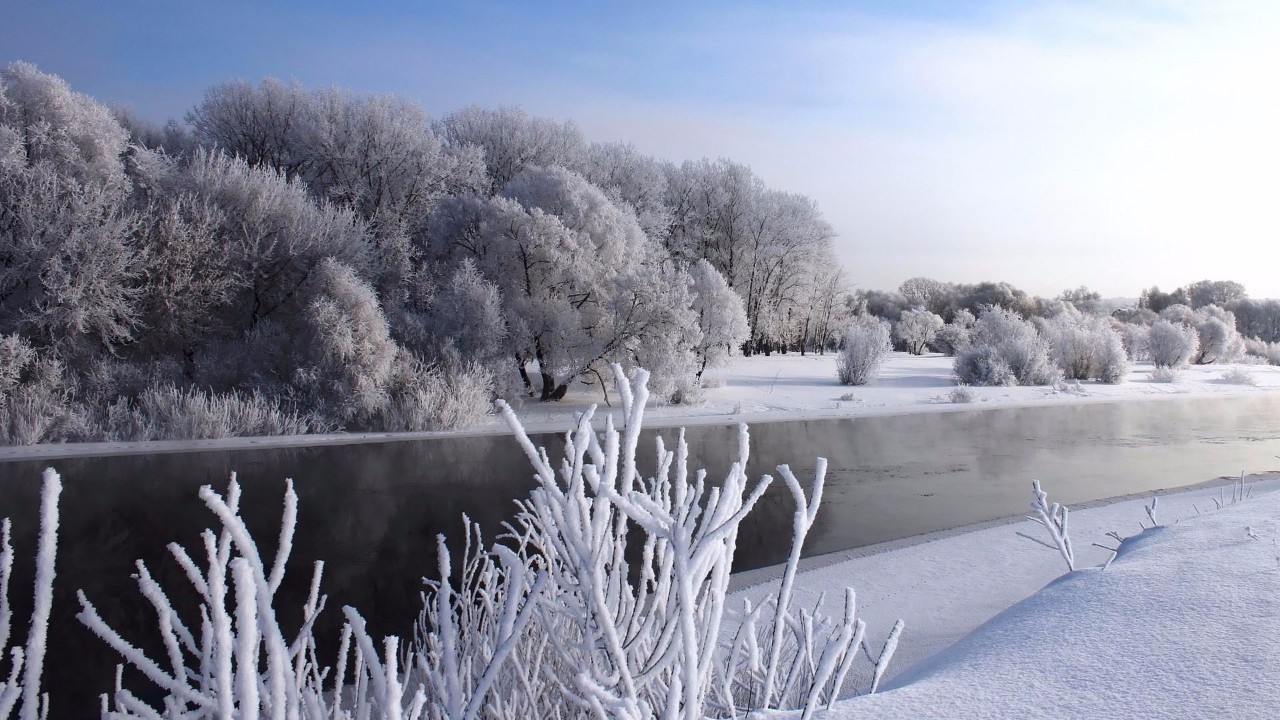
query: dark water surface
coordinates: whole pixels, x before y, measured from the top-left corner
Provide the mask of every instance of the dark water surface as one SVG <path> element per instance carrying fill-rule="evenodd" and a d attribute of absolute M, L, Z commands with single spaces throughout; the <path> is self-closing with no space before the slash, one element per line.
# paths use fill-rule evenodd
<path fill-rule="evenodd" d="M 299 497 L 299 523 L 287 576 L 276 602 L 286 627 L 296 627 L 315 559 L 325 560 L 323 589 L 330 597 L 321 639 L 335 634 L 344 604 L 359 608 L 375 633 L 409 634 L 420 603 L 421 576 L 434 573 L 436 534 L 445 533 L 456 547 L 465 513 L 484 528 L 489 538 L 533 485 L 530 468 L 512 437 L 492 436 L 323 446 L 0 462 L 0 515 L 13 518 L 17 562 L 10 594 L 16 610 L 15 636 L 23 637 L 28 616 L 41 469 L 52 465 L 64 477 L 55 597 L 45 686 L 53 698 L 55 718 L 93 715 L 99 694 L 110 689 L 116 656 L 77 622 L 75 591 L 82 588 L 111 625 L 158 658 L 156 623 L 131 578 L 140 557 L 181 607 L 193 608 L 194 598 L 164 546 L 174 540 L 202 558 L 198 535 L 215 520 L 196 495 L 201 484 L 225 490 L 230 472 L 237 472 L 244 492 L 243 513 L 264 554 L 274 553 L 285 477 L 293 477 Z M 1280 396 L 1014 408 L 850 419 L 762 423 L 752 426 L 752 477 L 786 462 L 806 484 L 819 454 L 830 460 L 825 496 L 805 554 L 825 553 L 1018 514 L 1026 510 L 1030 478 L 1041 479 L 1052 498 L 1068 504 L 1201 482 L 1219 475 L 1280 469 Z M 749 518 L 740 533 L 738 570 L 774 564 L 786 558 L 792 504 L 779 481 Z M 706 467 L 711 479 L 723 476 L 736 446 L 736 427 L 701 426 L 688 429 L 692 467 Z M 535 436 L 556 459 L 563 445 L 558 435 Z M 642 442 L 643 470 L 652 468 L 652 432 Z M 671 444 L 677 431 L 658 430 Z"/>

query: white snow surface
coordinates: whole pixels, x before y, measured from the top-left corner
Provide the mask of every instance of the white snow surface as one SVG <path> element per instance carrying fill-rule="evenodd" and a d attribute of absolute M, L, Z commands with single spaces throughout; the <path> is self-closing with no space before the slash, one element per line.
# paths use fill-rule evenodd
<path fill-rule="evenodd" d="M 1151 378 L 1153 367 L 1149 362 L 1134 363 L 1124 383 L 1110 384 L 1087 381 L 1057 389 L 1049 386 L 973 387 L 974 403 L 954 404 L 947 397 L 957 384 L 953 371 L 954 358 L 936 354 L 917 356 L 893 352 L 876 379 L 866 386 L 842 386 L 836 380 L 836 353 L 803 356 L 793 353 L 785 355 L 736 357 L 726 367 L 708 371 L 704 398 L 689 405 L 652 405 L 646 412 L 647 426 L 747 421 L 753 422 L 821 418 L 833 418 L 1002 407 L 1145 399 L 1207 397 L 1248 395 L 1280 389 L 1280 366 L 1241 364 L 1191 366 L 1181 370 L 1178 383 L 1155 383 Z M 598 387 L 574 383 L 565 399 L 556 403 L 526 402 L 517 411 L 529 431 L 564 428 L 567 418 L 596 402 L 600 413 L 608 411 Z M 1251 374 L 1257 385 L 1230 384 L 1222 376 L 1236 367 Z"/>
<path fill-rule="evenodd" d="M 1072 534 L 1079 570 L 1064 576 L 1065 564 L 1055 551 L 1018 536 L 1018 531 L 1047 541 L 1044 529 L 1029 521 L 1006 524 L 847 560 L 832 555 L 810 560 L 818 566 L 798 576 L 796 602 L 811 605 L 821 592 L 838 600 L 845 585 L 857 589 L 860 614 L 868 624 L 868 644 L 875 653 L 897 617 L 907 622 L 886 686 L 876 695 L 851 698 L 837 704 L 827 718 L 1182 718 L 1189 717 L 1274 718 L 1280 705 L 1280 508 L 1280 475 L 1272 474 L 1251 485 L 1251 498 L 1230 506 L 1231 489 L 1222 486 L 1162 495 L 1157 509 L 1158 529 L 1141 531 L 1147 497 L 1072 512 Z M 1105 571 L 1098 568 L 1112 553 L 1090 543 L 1117 545 L 1106 533 L 1113 530 L 1126 538 L 1118 556 Z M 740 590 L 736 599 L 760 600 L 777 587 L 775 582 Z M 1216 511 L 1214 498 L 1229 506 Z"/>
<path fill-rule="evenodd" d="M 793 353 L 785 355 L 734 357 L 726 367 L 709 370 L 703 397 L 696 404 L 650 405 L 646 412 L 646 427 L 837 418 L 1057 404 L 1251 395 L 1280 390 L 1280 367 L 1246 364 L 1191 366 L 1181 371 L 1180 381 L 1170 384 L 1151 381 L 1152 364 L 1136 363 L 1124 383 L 1111 385 L 1094 382 L 1073 383 L 1061 390 L 1046 386 L 972 387 L 975 403 L 953 404 L 947 397 L 957 384 L 952 370 L 954 359 L 937 354 L 921 356 L 895 353 L 886 361 L 877 379 L 865 386 L 843 386 L 836 381 L 836 354 L 801 356 Z M 461 430 L 405 433 L 338 433 L 273 437 L 237 437 L 201 440 L 83 443 L 0 447 L 0 459 L 46 458 L 223 449 L 311 446 L 385 440 L 411 440 L 437 437 L 505 434 L 508 430 L 495 412 L 480 426 Z M 572 424 L 573 415 L 596 403 L 601 424 L 605 415 L 617 411 L 618 396 L 611 390 L 612 408 L 605 404 L 599 387 L 575 382 L 562 402 L 527 401 L 512 403 L 528 432 L 563 431 Z M 1251 374 L 1257 385 L 1225 383 L 1223 375 L 1237 367 Z"/>

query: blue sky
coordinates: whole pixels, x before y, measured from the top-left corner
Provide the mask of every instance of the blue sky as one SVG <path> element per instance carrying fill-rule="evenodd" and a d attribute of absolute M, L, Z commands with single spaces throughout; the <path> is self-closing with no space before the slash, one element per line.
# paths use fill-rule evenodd
<path fill-rule="evenodd" d="M 8 0 L 0 12 L 0 62 L 27 59 L 98 99 L 125 104 L 156 120 L 182 115 L 209 85 L 226 79 L 270 76 L 412 97 L 438 115 L 470 103 L 520 105 L 537 114 L 576 120 L 590 139 L 631 141 L 644 151 L 672 160 L 724 156 L 749 163 L 769 184 L 816 198 L 837 231 L 837 249 L 857 286 L 887 288 L 918 274 L 962 281 L 1005 279 L 1045 295 L 1085 282 L 1109 295 L 1130 295 L 1155 282 L 1167 288 L 1206 277 L 1237 279 L 1256 296 L 1280 296 L 1276 171 L 1280 164 L 1280 9 L 1263 2 L 1162 0 L 1071 2 L 632 3 L 204 2 Z"/>

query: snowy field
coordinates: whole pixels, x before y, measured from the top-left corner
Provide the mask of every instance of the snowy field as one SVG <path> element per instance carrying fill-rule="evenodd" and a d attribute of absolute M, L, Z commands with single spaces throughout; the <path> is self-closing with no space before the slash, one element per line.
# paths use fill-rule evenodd
<path fill-rule="evenodd" d="M 1118 717 L 1273 717 L 1280 685 L 1280 606 L 1275 599 L 1280 577 L 1280 475 L 1267 474 L 1250 485 L 1250 499 L 1218 512 L 1214 499 L 1230 504 L 1231 488 L 1220 485 L 1160 496 L 1156 516 L 1162 528 L 1139 536 L 1149 498 L 1132 499 L 1072 512 L 1070 526 L 1079 570 L 1067 577 L 1060 555 L 1017 534 L 1048 540 L 1043 528 L 1029 521 L 1005 524 L 903 547 L 876 548 L 812 558 L 797 579 L 796 602 L 811 606 L 821 593 L 839 600 L 846 585 L 856 589 L 860 614 L 868 624 L 868 645 L 877 650 L 897 618 L 907 622 L 884 691 L 838 704 L 830 718 L 1007 717 L 1011 718 Z M 734 599 L 758 602 L 776 588 L 762 569 L 737 580 L 764 583 L 740 590 Z M 1111 531 L 1128 538 L 1118 558 L 1105 571 L 1094 569 L 1112 553 L 1091 543 L 1115 547 Z"/>
<path fill-rule="evenodd" d="M 728 367 L 708 372 L 709 386 L 702 401 L 691 405 L 652 405 L 646 414 L 650 425 L 695 424 L 739 419 L 754 422 L 816 418 L 837 418 L 906 413 L 1060 403 L 1099 402 L 1133 399 L 1211 397 L 1249 394 L 1280 389 L 1280 367 L 1238 364 L 1191 366 L 1183 370 L 1176 384 L 1153 382 L 1151 363 L 1135 363 L 1124 383 L 1112 385 L 1088 381 L 1057 389 L 1047 386 L 1001 387 L 973 387 L 974 404 L 953 404 L 948 396 L 957 384 L 952 370 L 954 359 L 937 354 L 918 356 L 893 352 L 875 381 L 864 387 L 841 386 L 836 379 L 836 354 L 800 356 L 796 354 L 734 358 Z M 529 430 L 563 428 L 569 416 L 596 402 L 605 408 L 599 388 L 575 384 L 569 395 L 559 403 L 528 402 L 518 411 Z M 1238 368 L 1253 375 L 1256 386 L 1229 383 L 1222 378 L 1225 373 Z"/>

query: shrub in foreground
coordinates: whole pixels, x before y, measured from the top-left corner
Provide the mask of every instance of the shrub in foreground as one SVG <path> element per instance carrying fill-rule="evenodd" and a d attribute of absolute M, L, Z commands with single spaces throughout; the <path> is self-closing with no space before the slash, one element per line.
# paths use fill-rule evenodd
<path fill-rule="evenodd" d="M 892 351 L 890 324 L 887 321 L 867 316 L 849 325 L 843 333 L 843 345 L 837 357 L 837 372 L 840 383 L 846 385 L 864 385 L 874 379 L 884 361 Z"/>
<path fill-rule="evenodd" d="M 850 588 L 838 614 L 796 605 L 793 593 L 801 550 L 821 502 L 826 463 L 819 458 L 809 497 L 787 465 L 776 468 L 795 503 L 791 552 L 775 595 L 727 620 L 729 578 L 739 525 L 771 483 L 769 475 L 752 484 L 745 472 L 749 451 L 747 427 L 740 426 L 736 460 L 716 488 L 704 482 L 704 472 L 689 473 L 683 432 L 672 451 L 656 438 L 660 471 L 647 480 L 635 472 L 647 392 L 643 369 L 630 381 L 614 366 L 623 420 L 619 430 L 608 417 L 602 434 L 592 430 L 593 408 L 582 414 L 566 437 L 565 463 L 555 470 L 545 450 L 535 447 L 508 406 L 503 412 L 534 468 L 537 485 L 509 529 L 509 538 L 486 549 L 472 526 L 458 569 L 442 538 L 436 550 L 438 576 L 428 583 L 412 641 L 373 638 L 356 608 L 341 608 L 345 621 L 335 657 L 319 647 L 311 629 L 328 602 L 320 590 L 324 563 L 314 563 L 302 615 L 278 606 L 298 517 L 298 497 L 287 482 L 280 534 L 262 547 L 248 531 L 242 513 L 243 499 L 234 475 L 225 496 L 205 485 L 199 493 L 219 525 L 203 533 L 200 552 L 193 554 L 174 542 L 168 548 L 189 584 L 176 604 L 144 563 L 137 563 L 137 587 L 156 615 L 164 657 L 149 657 L 105 621 L 91 599 L 79 592 L 79 621 L 119 653 L 128 671 L 117 672 L 114 690 L 102 699 L 104 718 L 251 717 L 434 720 L 615 717 L 718 718 L 754 716 L 768 710 L 796 711 L 805 719 L 843 695 L 851 677 L 865 678 L 867 693 L 877 690 L 903 630 L 900 620 L 873 653 Z M 37 563 L 35 611 L 26 648 L 10 648 L 5 633 L 0 652 L 27 666 L 0 689 L 0 702 L 21 703 L 22 719 L 41 717 L 56 700 L 40 693 L 44 638 L 48 626 L 57 521 L 58 475 L 47 471 Z M 0 563 L 0 590 L 6 589 L 12 557 L 6 521 Z M 7 595 L 0 592 L 0 614 L 8 616 Z M 152 684 L 148 692 L 134 692 L 134 683 Z"/>

